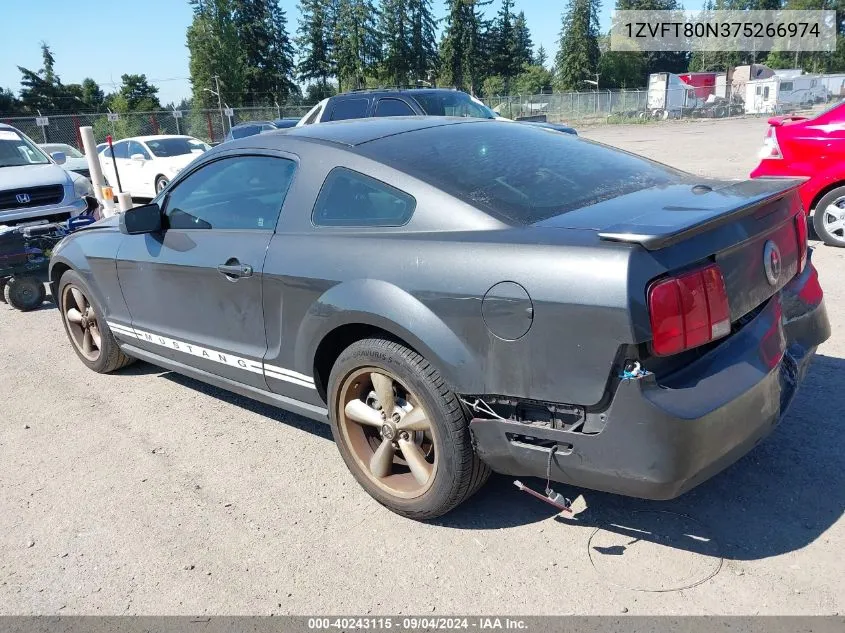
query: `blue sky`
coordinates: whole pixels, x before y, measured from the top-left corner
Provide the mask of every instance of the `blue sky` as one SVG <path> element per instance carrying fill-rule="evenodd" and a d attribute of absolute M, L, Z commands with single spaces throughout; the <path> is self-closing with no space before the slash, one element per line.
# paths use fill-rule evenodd
<path fill-rule="evenodd" d="M 20 87 L 18 65 L 35 70 L 41 67 L 39 43 L 43 40 L 49 44 L 56 59 L 56 72 L 64 83 L 76 83 L 87 77 L 95 79 L 106 92 L 112 91 L 123 73 L 144 73 L 158 88 L 162 104 L 190 95 L 188 76 L 188 54 L 185 44 L 185 31 L 191 20 L 191 10 L 186 0 L 37 0 L 32 4 L 18 0 L 0 0 L 3 4 L 3 22 L 7 25 L 0 43 L 0 86 L 18 91 Z M 562 11 L 566 5 L 565 0 L 516 0 L 516 11 L 524 10 L 536 49 L 542 43 L 551 57 L 556 52 Z M 296 0 L 282 0 L 281 4 L 288 14 L 289 31 L 295 32 L 299 13 Z M 603 30 L 608 29 L 614 0 L 603 5 L 600 16 Z M 445 15 L 445 0 L 433 0 L 435 18 Z M 498 11 L 501 0 L 495 0 L 486 8 L 489 15 Z M 700 7 L 701 1 L 686 2 L 687 8 Z"/>

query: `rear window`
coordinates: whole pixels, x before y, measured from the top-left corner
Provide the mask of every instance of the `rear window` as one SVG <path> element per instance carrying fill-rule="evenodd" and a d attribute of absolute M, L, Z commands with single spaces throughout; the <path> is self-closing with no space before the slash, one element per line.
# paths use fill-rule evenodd
<path fill-rule="evenodd" d="M 580 208 L 643 189 L 684 180 L 689 175 L 663 165 L 564 133 L 513 122 L 479 122 L 417 130 L 408 134 L 399 134 L 361 145 L 359 149 L 363 154 L 408 173 L 492 215 L 517 224 L 531 224 Z M 415 151 L 408 151 L 409 144 Z"/>
<path fill-rule="evenodd" d="M 368 99 L 349 99 L 347 100 L 341 100 L 335 103 L 333 107 L 330 120 L 334 121 L 339 120 L 362 118 L 366 117 L 369 103 Z"/>

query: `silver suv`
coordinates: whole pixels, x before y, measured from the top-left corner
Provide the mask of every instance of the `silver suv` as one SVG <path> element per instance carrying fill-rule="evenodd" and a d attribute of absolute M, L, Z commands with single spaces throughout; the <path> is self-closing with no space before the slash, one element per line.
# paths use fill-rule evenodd
<path fill-rule="evenodd" d="M 77 216 L 86 209 L 87 203 L 84 197 L 94 195 L 90 181 L 82 175 L 66 171 L 59 166 L 67 159 L 61 151 L 49 156 L 25 135 L 15 128 L 4 124 L 0 124 L 0 225 L 15 225 L 45 219 L 50 222 L 59 222 Z"/>

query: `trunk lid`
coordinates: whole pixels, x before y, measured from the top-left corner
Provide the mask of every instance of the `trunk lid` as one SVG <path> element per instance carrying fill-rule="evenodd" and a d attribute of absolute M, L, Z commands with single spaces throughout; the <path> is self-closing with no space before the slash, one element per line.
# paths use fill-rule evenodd
<path fill-rule="evenodd" d="M 706 180 L 673 184 L 645 189 L 562 214 L 536 224 L 537 227 L 594 230 L 601 241 L 634 244 L 646 249 L 667 272 L 676 272 L 692 265 L 710 261 L 718 263 L 724 278 L 730 306 L 731 320 L 735 321 L 753 310 L 783 287 L 798 272 L 800 253 L 795 217 L 802 211 L 797 189 L 803 181 L 799 179 L 776 179 L 772 178 L 735 182 Z"/>

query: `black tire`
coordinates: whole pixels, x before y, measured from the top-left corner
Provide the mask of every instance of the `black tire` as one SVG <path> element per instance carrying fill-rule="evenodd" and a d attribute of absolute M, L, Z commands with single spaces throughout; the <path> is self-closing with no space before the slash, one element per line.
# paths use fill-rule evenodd
<path fill-rule="evenodd" d="M 46 295 L 44 284 L 34 277 L 23 276 L 9 278 L 3 288 L 4 299 L 11 307 L 24 312 L 33 310 L 41 306 L 45 299 Z"/>
<path fill-rule="evenodd" d="M 169 180 L 163 176 L 159 176 L 155 182 L 155 190 L 156 194 L 160 193 L 169 183 Z"/>
<path fill-rule="evenodd" d="M 841 215 L 845 215 L 845 185 L 834 189 L 821 198 L 815 207 L 813 218 L 813 226 L 817 235 L 826 245 L 838 247 L 845 247 L 845 227 L 831 231 L 829 223 L 825 221 L 826 217 L 830 218 L 832 216 L 826 212 L 827 208 L 839 200 L 842 207 Z"/>
<path fill-rule="evenodd" d="M 331 371 L 328 388 L 329 415 L 333 436 L 343 459 L 357 481 L 375 500 L 400 515 L 417 520 L 431 519 L 447 513 L 472 495 L 483 486 L 490 474 L 490 468 L 480 460 L 474 451 L 468 426 L 468 415 L 460 400 L 447 386 L 437 370 L 421 356 L 398 342 L 376 338 L 359 340 L 341 353 Z M 414 498 L 403 498 L 387 492 L 372 480 L 370 475 L 358 462 L 339 425 L 342 389 L 352 376 L 363 368 L 376 368 L 392 375 L 399 384 L 404 385 L 424 409 L 430 422 L 433 438 L 431 442 L 437 457 L 436 467 L 426 490 Z"/>
<path fill-rule="evenodd" d="M 5 297 L 5 293 L 4 291 L 8 278 L 2 278 L 4 279 L 0 279 L 0 302 L 5 303 L 7 303 Z"/>
<path fill-rule="evenodd" d="M 56 303 L 62 316 L 62 322 L 72 348 L 83 363 L 90 369 L 98 373 L 109 373 L 127 366 L 136 360 L 124 354 L 120 349 L 105 319 L 98 317 L 103 314 L 101 307 L 96 302 L 85 281 L 76 271 L 68 270 L 62 276 L 59 282 Z M 95 359 L 87 358 L 74 341 L 66 314 L 69 307 L 66 303 L 68 293 L 70 288 L 76 288 L 82 292 L 87 301 L 89 301 L 98 316 L 97 322 L 100 339 L 99 353 Z"/>

